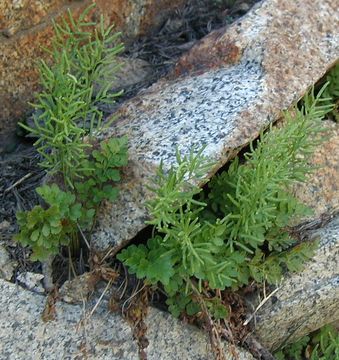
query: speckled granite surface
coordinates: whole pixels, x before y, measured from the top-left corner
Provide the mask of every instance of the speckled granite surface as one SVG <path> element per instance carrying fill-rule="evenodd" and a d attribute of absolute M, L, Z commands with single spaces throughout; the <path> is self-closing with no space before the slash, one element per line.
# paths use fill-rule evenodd
<path fill-rule="evenodd" d="M 119 120 L 102 135 L 99 139 L 128 134 L 130 165 L 125 170 L 119 201 L 113 204 L 106 203 L 100 213 L 98 227 L 93 237 L 93 246 L 98 250 L 105 250 L 113 246 L 120 247 L 124 245 L 143 228 L 146 217 L 145 201 L 149 196 L 144 186 L 153 175 L 162 158 L 166 167 L 174 163 L 176 145 L 185 155 L 194 146 L 206 145 L 205 155 L 216 161 L 216 167 L 210 171 L 211 175 L 228 160 L 231 154 L 257 136 L 259 131 L 279 116 L 280 111 L 289 107 L 293 101 L 301 97 L 311 85 L 315 83 L 339 57 L 339 20 L 336 0 L 267 0 L 258 4 L 244 17 L 226 29 L 211 33 L 194 47 L 179 62 L 173 73 L 125 104 L 118 113 Z"/>
<path fill-rule="evenodd" d="M 76 360 L 86 359 L 91 360 L 139 360 L 138 351 L 129 326 L 119 315 L 108 313 L 104 301 L 90 318 L 84 316 L 86 309 L 82 306 L 57 303 L 56 309 L 57 320 L 45 324 L 40 318 L 47 298 L 30 292 L 0 279 L 0 309 L 1 314 L 0 329 L 0 360 L 7 360 Z M 149 345 L 147 350 L 148 360 L 213 360 L 208 344 L 208 338 L 200 331 L 195 328 L 183 325 L 169 315 L 151 308 L 147 322 Z M 239 349 L 239 360 L 254 360 L 251 355 Z M 226 355 L 227 360 L 232 360 L 232 356 Z"/>
<path fill-rule="evenodd" d="M 291 342 L 317 329 L 326 324 L 339 321 L 339 215 L 321 229 L 310 231 L 309 236 L 310 240 L 320 238 L 320 246 L 316 254 L 301 273 L 288 275 L 281 285 L 281 287 L 275 295 L 258 312 L 256 318 L 256 328 L 255 333 L 260 339 L 261 343 L 271 349 L 275 349 L 283 344 Z"/>
<path fill-rule="evenodd" d="M 108 313 L 94 314 L 84 325 L 79 325 L 84 309 L 80 306 L 73 306 L 62 303 L 58 303 L 56 308 L 58 320 L 52 322 L 44 323 L 41 318 L 46 301 L 45 297 L 25 290 L 11 283 L 0 280 L 0 309 L 1 314 L 0 329 L 0 360 L 24 360 L 49 359 L 53 360 L 68 359 L 85 359 L 85 349 L 89 351 L 90 359 L 138 359 L 136 346 L 132 339 L 132 335 L 128 325 L 123 322 L 119 317 Z"/>
<path fill-rule="evenodd" d="M 316 150 L 310 161 L 310 164 L 315 167 L 315 171 L 310 175 L 308 180 L 306 183 L 295 185 L 294 191 L 299 200 L 314 210 L 314 214 L 308 218 L 319 218 L 322 214 L 339 212 L 339 124 L 331 121 L 324 121 L 324 127 L 328 130 L 326 134 L 326 139 L 323 144 L 319 145 Z"/>

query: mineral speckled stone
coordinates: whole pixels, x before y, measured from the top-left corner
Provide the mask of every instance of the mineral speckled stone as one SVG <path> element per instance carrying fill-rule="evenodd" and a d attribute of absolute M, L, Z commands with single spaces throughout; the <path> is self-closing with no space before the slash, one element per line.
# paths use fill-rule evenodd
<path fill-rule="evenodd" d="M 0 359 L 23 360 L 58 360 L 62 359 L 139 360 L 138 349 L 129 326 L 118 314 L 113 314 L 108 311 L 106 302 L 102 301 L 93 314 L 89 315 L 92 308 L 86 302 L 85 306 L 71 305 L 60 302 L 56 303 L 56 320 L 43 323 L 41 316 L 45 306 L 46 298 L 40 295 L 35 294 L 0 279 L 0 305 L 1 311 L 0 334 Z M 210 349 L 207 334 L 191 326 L 184 325 L 169 315 L 154 309 L 150 309 L 147 321 L 149 346 L 146 350 L 148 360 L 169 360 L 186 359 L 213 360 L 214 358 Z M 235 349 L 239 356 L 238 360 L 254 360 L 250 354 L 240 349 Z M 233 359 L 225 343 L 225 354 L 227 360 Z"/>
<path fill-rule="evenodd" d="M 339 216 L 322 228 L 309 232 L 309 240 L 319 239 L 319 248 L 312 260 L 306 264 L 305 269 L 300 273 L 287 275 L 280 288 L 274 295 L 256 314 L 256 325 L 255 334 L 266 347 L 273 350 L 285 344 L 290 343 L 328 323 L 339 321 L 339 308 L 338 304 L 339 298 Z"/>
<path fill-rule="evenodd" d="M 10 280 L 11 279 L 18 264 L 17 261 L 11 259 L 10 255 L 6 248 L 3 244 L 0 243 L 0 278 L 2 278 L 6 280 Z M 1 229 L 1 223 L 0 225 L 0 231 Z"/>
<path fill-rule="evenodd" d="M 294 188 L 294 192 L 300 201 L 313 209 L 313 214 L 308 218 L 318 218 L 324 214 L 329 214 L 339 212 L 339 124 L 332 121 L 324 121 L 324 130 L 326 127 L 326 139 L 322 144 L 318 146 L 314 154 L 310 160 L 310 165 L 316 169 L 314 171 L 309 177 L 306 183 L 297 184 Z"/>
<path fill-rule="evenodd" d="M 215 360 L 209 342 L 207 333 L 205 333 L 192 326 L 184 325 L 170 314 L 162 312 L 154 308 L 150 308 L 146 322 L 148 330 L 146 335 L 149 341 L 149 345 L 146 352 L 148 356 L 147 359 L 162 360 L 176 360 L 180 359 L 195 360 Z M 254 360 L 254 357 L 246 351 L 235 346 L 232 346 L 224 342 L 223 345 L 226 360 L 236 360 L 232 354 L 237 353 L 237 360 Z"/>
<path fill-rule="evenodd" d="M 1 312 L 0 335 L 0 359 L 23 360 L 47 359 L 51 360 L 68 359 L 79 359 L 86 358 L 86 353 L 89 359 L 110 359 L 114 360 L 125 359 L 138 360 L 137 347 L 133 339 L 129 326 L 119 316 L 105 312 L 96 312 L 85 321 L 81 322 L 84 317 L 85 308 L 81 306 L 73 306 L 59 302 L 56 306 L 57 320 L 45 323 L 42 319 L 42 314 L 46 301 L 46 297 L 30 292 L 10 283 L 0 280 L 0 304 Z"/>
<path fill-rule="evenodd" d="M 117 114 L 118 119 L 98 140 L 115 136 L 127 135 L 129 139 L 129 166 L 125 169 L 119 200 L 114 203 L 106 203 L 100 212 L 98 226 L 93 238 L 93 245 L 98 251 L 112 247 L 121 248 L 143 228 L 147 215 L 144 202 L 150 195 L 146 189 L 146 185 L 154 175 L 161 158 L 166 168 L 175 162 L 176 146 L 185 155 L 192 149 L 207 145 L 204 154 L 216 162 L 208 177 L 224 164 L 233 154 L 255 137 L 265 127 L 279 117 L 280 112 L 302 96 L 329 68 L 339 58 L 339 19 L 337 14 L 337 0 L 267 0 L 258 4 L 244 17 L 226 29 L 216 31 L 205 37 L 182 58 L 168 78 L 160 81 L 123 105 Z"/>

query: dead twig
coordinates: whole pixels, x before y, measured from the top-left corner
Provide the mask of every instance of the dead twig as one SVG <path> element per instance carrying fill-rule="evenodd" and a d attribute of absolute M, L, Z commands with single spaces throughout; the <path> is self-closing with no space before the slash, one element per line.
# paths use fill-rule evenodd
<path fill-rule="evenodd" d="M 16 182 L 6 189 L 5 189 L 4 193 L 7 193 L 8 192 L 14 188 L 19 185 L 32 175 L 32 173 L 27 173 L 27 174 L 23 176 L 23 177 L 16 181 Z"/>
<path fill-rule="evenodd" d="M 253 318 L 259 309 L 275 294 L 281 287 L 282 286 L 278 287 L 273 291 L 266 297 L 266 293 L 264 296 L 264 298 L 259 304 L 255 310 L 250 316 L 243 324 L 245 326 L 249 324 L 249 323 Z"/>
<path fill-rule="evenodd" d="M 80 233 L 88 249 L 90 250 L 90 245 L 86 237 L 81 228 L 79 224 L 77 222 L 77 226 Z"/>
<path fill-rule="evenodd" d="M 92 316 L 102 300 L 104 296 L 108 290 L 111 285 L 111 281 L 110 279 L 107 285 L 102 293 L 99 298 L 95 305 L 91 311 L 88 317 L 89 319 Z"/>

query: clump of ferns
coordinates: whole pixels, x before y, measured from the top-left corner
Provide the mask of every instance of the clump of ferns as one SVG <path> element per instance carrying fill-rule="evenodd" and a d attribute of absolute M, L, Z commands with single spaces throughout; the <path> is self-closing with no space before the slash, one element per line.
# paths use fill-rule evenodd
<path fill-rule="evenodd" d="M 228 170 L 212 178 L 208 185 L 209 192 L 205 193 L 195 184 L 202 183 L 205 175 L 212 165 L 203 155 L 203 149 L 197 152 L 192 151 L 188 156 L 182 156 L 177 151 L 177 165 L 166 171 L 161 164 L 150 188 L 155 196 L 147 204 L 151 219 L 148 223 L 154 226 L 154 235 L 145 244 L 129 246 L 116 256 L 128 267 L 129 272 L 151 285 L 161 286 L 167 295 L 167 306 L 174 316 L 184 315 L 195 316 L 205 313 L 205 319 L 217 322 L 227 318 L 228 312 L 221 294 L 226 290 L 235 290 L 247 285 L 254 280 L 259 283 L 276 284 L 280 282 L 285 271 L 300 271 L 307 260 L 311 258 L 317 243 L 298 243 L 289 235 L 288 228 L 292 221 L 310 212 L 289 191 L 295 182 L 304 181 L 312 170 L 307 161 L 323 136 L 322 118 L 334 107 L 321 96 L 326 87 L 315 97 L 313 91 L 304 97 L 302 109 L 297 107 L 284 113 L 284 125 L 280 127 L 270 127 L 269 131 L 261 134 L 259 140 L 250 146 L 250 152 L 245 154 L 245 162 L 241 164 L 238 157 L 233 160 Z"/>
<path fill-rule="evenodd" d="M 105 28 L 102 15 L 99 23 L 86 21 L 96 4 L 91 4 L 76 21 L 69 10 L 67 18 L 63 18 L 60 23 L 54 23 L 54 36 L 50 49 L 45 49 L 51 59 L 51 65 L 41 59 L 39 68 L 40 72 L 42 89 L 33 105 L 35 112 L 33 116 L 34 126 L 20 125 L 37 138 L 35 145 L 42 159 L 40 166 L 48 171 L 51 180 L 57 179 L 57 183 L 49 183 L 36 189 L 44 204 L 35 207 L 30 211 L 18 212 L 17 216 L 20 232 L 14 238 L 22 244 L 30 246 L 33 251 L 32 260 L 44 260 L 58 253 L 62 244 L 77 249 L 82 239 L 89 247 L 90 237 L 100 204 L 104 200 L 114 201 L 118 195 L 116 183 L 120 181 L 120 168 L 127 164 L 127 137 L 113 138 L 102 142 L 94 147 L 94 137 L 114 120 L 103 122 L 102 104 L 112 104 L 121 93 L 111 93 L 111 80 L 120 69 L 115 57 L 125 48 L 118 40 L 121 34 L 112 32 L 113 26 Z"/>

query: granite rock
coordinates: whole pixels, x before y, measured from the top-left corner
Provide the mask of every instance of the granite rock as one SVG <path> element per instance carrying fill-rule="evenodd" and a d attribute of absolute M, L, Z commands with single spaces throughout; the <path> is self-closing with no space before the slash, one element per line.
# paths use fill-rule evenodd
<path fill-rule="evenodd" d="M 41 317 L 45 307 L 46 298 L 23 289 L 0 279 L 0 302 L 1 314 L 0 337 L 0 359 L 23 360 L 44 359 L 53 360 L 66 359 L 139 360 L 137 345 L 129 325 L 117 314 L 108 313 L 105 301 L 98 306 L 93 314 L 89 316 L 91 309 L 84 306 L 66 304 L 58 301 L 55 306 L 56 317 L 54 321 L 44 322 Z M 147 335 L 149 345 L 146 351 L 149 360 L 168 360 L 185 359 L 214 360 L 208 345 L 208 337 L 202 332 L 195 328 L 182 324 L 168 314 L 163 313 L 155 309 L 150 309 L 146 322 L 148 327 Z M 253 360 L 252 355 L 238 348 L 239 360 Z M 227 360 L 233 360 L 226 344 L 225 351 Z"/>
<path fill-rule="evenodd" d="M 339 212 L 339 163 L 338 159 L 339 149 L 339 124 L 328 120 L 323 122 L 326 133 L 326 140 L 320 145 L 317 148 L 309 163 L 315 169 L 306 182 L 297 184 L 294 188 L 294 193 L 300 201 L 308 206 L 313 210 L 313 214 L 303 220 L 311 220 L 326 215 Z"/>
<path fill-rule="evenodd" d="M 55 12 L 63 6 L 71 4 L 69 0 L 56 0 L 52 1 L 40 0 L 3 0 L 0 5 L 0 33 L 7 38 L 14 36 L 18 32 L 26 30 L 42 22 L 47 15 Z"/>
<path fill-rule="evenodd" d="M 279 290 L 260 308 L 255 317 L 255 334 L 263 345 L 272 350 L 276 349 L 283 345 L 290 343 L 326 324 L 339 321 L 339 215 L 325 226 L 319 229 L 307 231 L 309 241 L 319 239 L 319 248 L 311 261 L 307 263 L 303 271 L 295 274 L 288 274 L 280 286 Z"/>
<path fill-rule="evenodd" d="M 74 278 L 75 279 L 65 281 L 59 290 L 59 294 L 60 299 L 67 303 L 76 304 L 81 304 L 88 299 L 93 292 L 94 291 L 97 280 L 93 273 L 88 272 L 81 275 Z"/>
<path fill-rule="evenodd" d="M 11 280 L 12 277 L 14 273 L 14 271 L 18 264 L 15 260 L 11 259 L 10 255 L 4 245 L 0 244 L 0 278 L 2 278 L 6 280 Z M 0 223 L 0 227 L 1 229 L 1 225 Z"/>
<path fill-rule="evenodd" d="M 119 119 L 114 125 L 101 135 L 98 140 L 127 134 L 129 141 L 129 166 L 125 169 L 119 201 L 112 203 L 105 203 L 100 213 L 97 230 L 93 237 L 93 247 L 98 250 L 104 250 L 113 246 L 119 249 L 141 230 L 147 217 L 145 202 L 150 196 L 145 186 L 154 175 L 161 158 L 166 169 L 175 162 L 175 151 L 177 146 L 182 154 L 187 154 L 194 147 L 198 149 L 206 144 L 204 154 L 217 163 L 206 177 L 210 176 L 228 160 L 237 151 L 258 135 L 262 129 L 279 117 L 281 110 L 286 109 L 306 92 L 308 88 L 318 80 L 339 57 L 339 18 L 332 15 L 337 11 L 335 0 L 267 0 L 260 3 L 241 19 L 228 28 L 212 32 L 192 48 L 178 63 L 172 74 L 124 104 L 116 114 Z"/>
<path fill-rule="evenodd" d="M 212 353 L 207 334 L 192 326 L 184 325 L 176 319 L 170 314 L 162 312 L 154 308 L 150 308 L 146 323 L 148 328 L 147 333 L 147 337 L 149 341 L 149 345 L 147 349 L 148 359 L 175 360 L 179 359 L 196 360 L 214 360 L 215 358 Z M 234 352 L 238 355 L 237 360 L 254 360 L 253 356 L 247 352 L 239 348 L 223 343 L 226 360 L 233 360 L 236 358 L 232 355 Z"/>
<path fill-rule="evenodd" d="M 46 292 L 43 286 L 41 281 L 43 280 L 44 276 L 45 275 L 37 273 L 29 272 L 23 272 L 19 274 L 18 274 L 16 278 L 17 281 L 23 285 L 28 289 L 34 292 L 42 294 Z"/>
<path fill-rule="evenodd" d="M 86 309 L 81 306 L 73 306 L 59 302 L 55 305 L 57 320 L 49 322 L 44 322 L 41 317 L 45 307 L 46 297 L 28 291 L 9 283 L 1 281 L 0 286 L 1 321 L 0 330 L 0 359 L 26 360 L 41 359 L 73 359 L 86 358 L 86 353 L 89 359 L 138 359 L 136 345 L 133 341 L 131 332 L 128 326 L 117 316 L 99 311 L 85 321 L 80 322 Z"/>
<path fill-rule="evenodd" d="M 116 64 L 109 64 L 108 67 L 114 67 L 119 66 L 119 70 L 110 78 L 105 77 L 105 82 L 110 82 L 110 91 L 117 92 L 123 90 L 127 90 L 131 87 L 146 81 L 151 78 L 153 73 L 152 66 L 146 61 L 141 59 L 135 58 L 128 58 L 118 57 Z M 94 89 L 94 93 L 99 89 L 99 85 L 95 84 Z"/>

